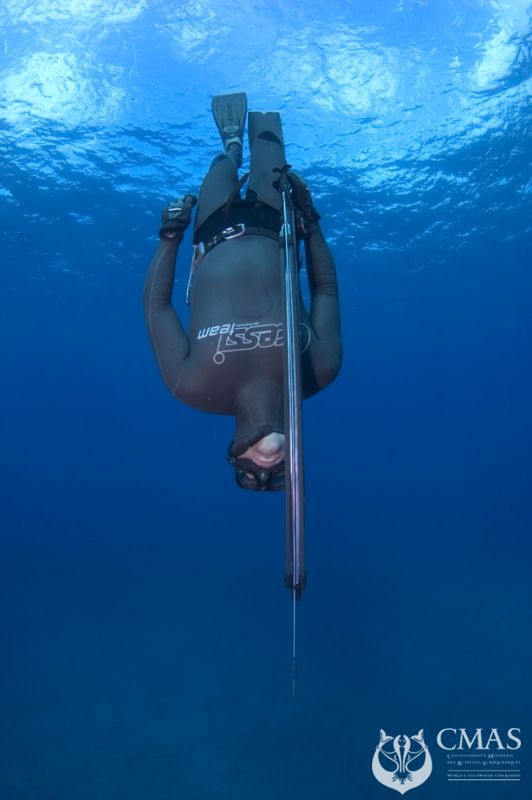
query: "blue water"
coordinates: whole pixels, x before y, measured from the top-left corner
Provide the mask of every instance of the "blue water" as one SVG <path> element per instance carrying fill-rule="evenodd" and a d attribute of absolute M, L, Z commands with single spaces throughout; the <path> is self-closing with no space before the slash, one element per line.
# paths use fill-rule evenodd
<path fill-rule="evenodd" d="M 187 0 L 174 4 L 151 0 L 4 0 L 0 8 L 0 156 L 2 343 L 2 491 L 0 591 L 0 800 L 355 800 L 400 796 L 375 780 L 370 765 L 381 727 L 390 735 L 424 732 L 434 763 L 432 776 L 412 797 L 508 800 L 532 798 L 530 771 L 532 632 L 531 561 L 531 268 L 530 17 L 526 0 L 362 0 L 358 2 Z M 141 303 L 142 284 L 157 241 L 159 210 L 174 196 L 197 190 L 219 143 L 209 108 L 212 94 L 247 90 L 250 109 L 281 111 L 289 160 L 309 182 L 335 257 L 340 281 L 345 363 L 334 385 L 305 404 L 308 588 L 298 610 L 298 687 L 291 697 L 291 603 L 283 582 L 283 497 L 251 495 L 238 489 L 223 457 L 232 432 L 231 420 L 194 411 L 176 402 L 163 386 L 144 327 Z M 436 733 L 444 728 L 521 728 L 523 781 L 450 783 Z M 182 318 L 190 247 L 182 246 L 173 300 Z"/>

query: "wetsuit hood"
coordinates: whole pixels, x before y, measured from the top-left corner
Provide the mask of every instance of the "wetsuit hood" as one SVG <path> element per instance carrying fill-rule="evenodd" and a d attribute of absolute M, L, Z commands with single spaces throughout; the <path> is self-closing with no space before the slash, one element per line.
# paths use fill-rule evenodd
<path fill-rule="evenodd" d="M 284 415 L 283 390 L 281 385 L 265 380 L 256 380 L 244 387 L 239 393 L 235 410 L 236 428 L 234 438 L 229 448 L 229 454 L 236 458 L 266 435 L 275 432 L 284 434 Z"/>

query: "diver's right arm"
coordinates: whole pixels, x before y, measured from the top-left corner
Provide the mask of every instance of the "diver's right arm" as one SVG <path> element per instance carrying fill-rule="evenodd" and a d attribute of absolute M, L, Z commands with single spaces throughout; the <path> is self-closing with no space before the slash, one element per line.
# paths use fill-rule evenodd
<path fill-rule="evenodd" d="M 342 361 L 342 349 L 338 287 L 338 282 L 333 257 L 321 230 L 319 222 L 321 216 L 314 207 L 311 194 L 307 186 L 299 176 L 293 173 L 287 173 L 292 189 L 292 195 L 305 243 L 305 258 L 311 298 L 310 321 L 315 337 L 311 346 L 311 357 L 314 385 L 314 391 L 323 388 L 333 380 L 339 372 Z"/>
<path fill-rule="evenodd" d="M 171 303 L 177 255 L 184 232 L 189 223 L 191 210 L 196 201 L 193 196 L 187 195 L 178 207 L 178 201 L 163 211 L 163 225 L 159 232 L 162 238 L 150 265 L 144 288 L 143 300 L 146 324 L 163 379 L 171 392 L 175 393 L 183 365 L 189 353 L 189 339 Z"/>

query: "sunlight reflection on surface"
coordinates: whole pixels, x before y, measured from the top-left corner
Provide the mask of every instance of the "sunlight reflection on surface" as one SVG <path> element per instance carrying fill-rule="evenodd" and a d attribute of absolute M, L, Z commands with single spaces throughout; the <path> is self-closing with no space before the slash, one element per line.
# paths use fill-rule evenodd
<path fill-rule="evenodd" d="M 148 1 L 104 3 L 100 0 L 75 0 L 40 2 L 7 0 L 0 9 L 3 49 L 0 59 L 0 144 L 4 161 L 51 186 L 72 187 L 85 176 L 104 181 L 117 193 L 160 198 L 179 184 L 197 188 L 219 144 L 209 107 L 212 93 L 246 89 L 251 110 L 281 110 L 289 159 L 313 183 L 318 201 L 341 194 L 356 218 L 357 194 L 382 192 L 394 197 L 394 203 L 375 201 L 375 213 L 385 215 L 393 204 L 413 220 L 418 199 L 434 192 L 434 209 L 448 203 L 451 189 L 461 192 L 462 180 L 475 181 L 452 166 L 441 167 L 441 162 L 477 146 L 493 146 L 503 130 L 518 123 L 531 94 L 525 44 L 528 27 L 527 0 L 487 0 L 477 5 L 450 2 L 441 7 L 419 2 L 356 3 L 356 9 L 333 0 L 326 8 L 312 0 L 304 7 L 254 0 L 243 19 L 237 0 L 187 0 L 176 7 Z M 17 195 L 7 179 L 1 192 L 9 200 Z M 345 236 L 359 238 L 362 230 L 355 225 Z M 378 236 L 368 247 L 384 246 Z M 482 169 L 482 159 L 475 156 L 475 169 Z M 501 191 L 504 182 L 489 178 Z"/>
<path fill-rule="evenodd" d="M 13 124 L 22 124 L 29 115 L 55 121 L 72 126 L 100 121 L 111 121 L 117 118 L 119 107 L 126 94 L 126 89 L 108 83 L 104 99 L 100 95 L 96 83 L 91 80 L 90 71 L 84 68 L 77 57 L 71 53 L 53 53 L 39 52 L 32 55 L 20 66 L 4 77 L 2 85 L 5 102 L 3 116 L 6 121 Z M 113 80 L 120 78 L 119 70 L 113 68 Z"/>

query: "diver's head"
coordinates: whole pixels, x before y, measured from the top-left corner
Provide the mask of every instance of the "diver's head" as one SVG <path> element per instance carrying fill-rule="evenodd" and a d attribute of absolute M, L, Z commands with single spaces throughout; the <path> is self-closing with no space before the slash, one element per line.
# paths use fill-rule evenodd
<path fill-rule="evenodd" d="M 251 460 L 259 467 L 270 468 L 277 465 L 284 460 L 284 447 L 285 437 L 283 433 L 273 432 L 264 436 L 244 451 L 240 457 Z"/>
<path fill-rule="evenodd" d="M 285 438 L 283 433 L 271 432 L 256 441 L 240 454 L 232 456 L 230 447 L 227 460 L 235 467 L 235 475 L 238 485 L 243 488 L 259 491 L 272 491 L 284 489 L 284 474 L 285 470 L 284 459 L 285 455 L 284 446 Z"/>

